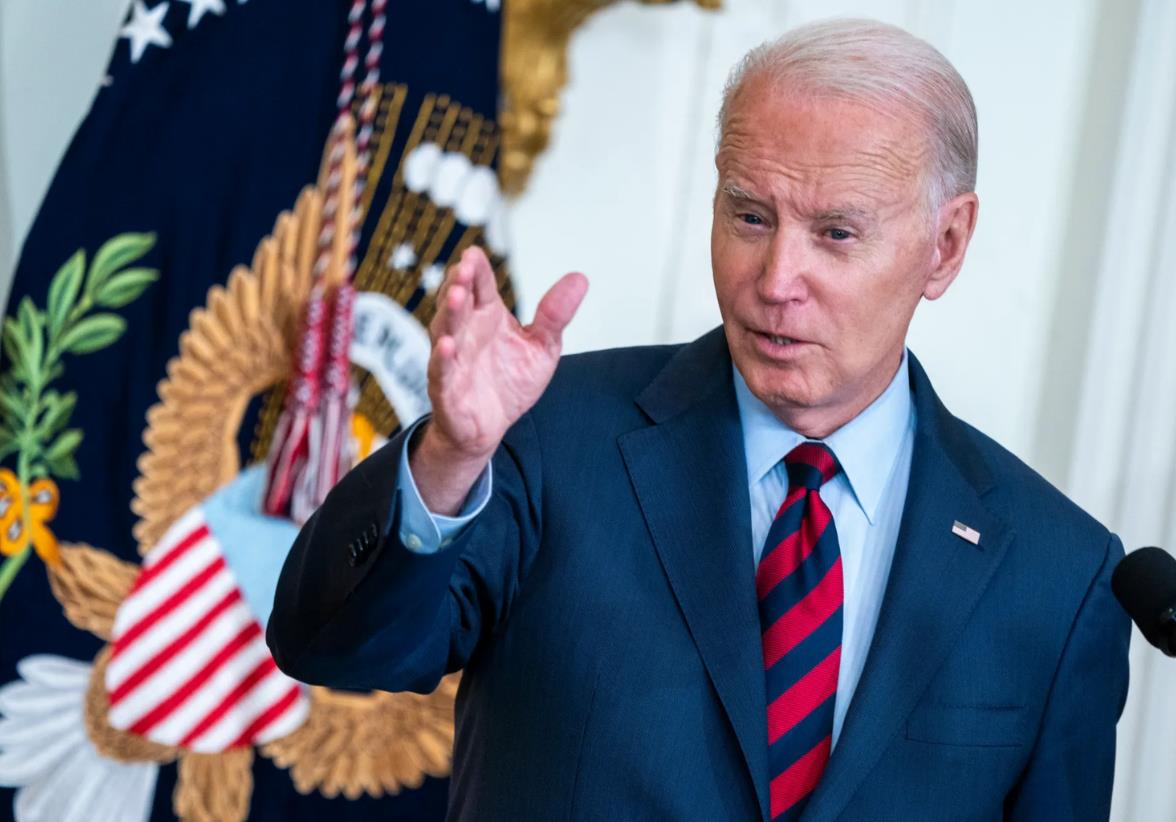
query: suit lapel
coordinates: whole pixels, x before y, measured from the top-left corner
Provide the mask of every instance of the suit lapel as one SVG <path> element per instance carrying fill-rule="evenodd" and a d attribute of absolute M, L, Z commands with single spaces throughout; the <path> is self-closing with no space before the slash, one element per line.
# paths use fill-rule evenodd
<path fill-rule="evenodd" d="M 918 419 L 909 486 L 893 563 L 870 650 L 837 745 L 803 818 L 807 822 L 829 822 L 837 818 L 906 720 L 952 648 L 962 639 L 965 624 L 1001 561 L 1012 535 L 1003 522 L 986 508 L 981 498 L 993 481 L 963 427 L 940 404 L 919 364 L 911 357 L 911 379 Z M 974 546 L 951 531 L 957 519 L 980 532 L 980 543 Z"/>
<path fill-rule="evenodd" d="M 766 776 L 767 772 L 764 681 L 755 596 L 747 481 L 740 422 L 732 385 L 729 355 L 720 329 L 681 349 L 637 400 L 655 424 L 620 437 L 620 449 L 660 560 L 698 651 L 742 749 L 762 810 L 767 811 Z"/>

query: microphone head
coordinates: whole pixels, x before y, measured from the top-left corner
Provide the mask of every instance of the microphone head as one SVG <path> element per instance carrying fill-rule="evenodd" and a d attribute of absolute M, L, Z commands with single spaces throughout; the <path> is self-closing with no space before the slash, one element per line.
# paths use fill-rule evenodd
<path fill-rule="evenodd" d="M 1170 656 L 1176 655 L 1173 639 L 1174 611 L 1176 607 L 1176 559 L 1159 547 L 1144 547 L 1127 554 L 1114 570 L 1111 582 L 1112 592 L 1138 627 L 1148 642 Z"/>

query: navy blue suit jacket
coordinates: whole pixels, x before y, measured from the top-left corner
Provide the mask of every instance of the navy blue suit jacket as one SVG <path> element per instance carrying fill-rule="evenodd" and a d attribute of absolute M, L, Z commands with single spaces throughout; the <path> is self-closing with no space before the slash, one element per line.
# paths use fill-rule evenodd
<path fill-rule="evenodd" d="M 564 358 L 542 400 L 512 428 L 494 458 L 494 489 L 488 507 L 451 546 L 433 555 L 416 555 L 400 544 L 393 511 L 401 437 L 352 470 L 304 527 L 282 571 L 267 636 L 280 668 L 303 681 L 347 688 L 430 691 L 446 672 L 465 669 L 458 697 L 450 818 L 476 820 L 750 820 L 767 815 L 765 690 L 751 551 L 747 479 L 729 355 L 721 329 L 689 345 L 606 351 Z M 804 816 L 804 820 L 1096 820 L 1108 816 L 1116 724 L 1126 695 L 1129 622 L 1111 596 L 1108 578 L 1123 549 L 1117 539 L 999 445 L 946 412 L 913 357 L 911 382 L 918 418 L 910 483 L 896 552 L 869 658 L 830 762 Z M 982 533 L 977 546 L 951 533 L 956 519 Z"/>

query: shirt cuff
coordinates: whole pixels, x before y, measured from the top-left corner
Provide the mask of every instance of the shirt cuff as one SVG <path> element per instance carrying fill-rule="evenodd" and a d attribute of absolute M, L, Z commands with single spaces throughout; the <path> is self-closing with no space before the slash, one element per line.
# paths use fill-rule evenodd
<path fill-rule="evenodd" d="M 426 506 L 419 493 L 409 465 L 409 446 L 416 429 L 427 420 L 427 415 L 414 423 L 405 436 L 401 453 L 397 491 L 393 505 L 399 505 L 400 541 L 407 548 L 415 553 L 430 554 L 449 546 L 461 532 L 482 510 L 490 499 L 492 485 L 492 464 L 488 463 L 470 491 L 463 506 L 456 517 L 450 517 L 432 513 Z"/>

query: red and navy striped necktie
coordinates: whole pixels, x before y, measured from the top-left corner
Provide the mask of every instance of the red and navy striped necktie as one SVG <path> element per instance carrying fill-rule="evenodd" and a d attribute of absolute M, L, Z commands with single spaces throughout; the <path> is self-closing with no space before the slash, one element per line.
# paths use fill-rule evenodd
<path fill-rule="evenodd" d="M 766 676 L 771 820 L 798 820 L 829 759 L 842 639 L 843 578 L 840 551 L 831 512 L 819 495 L 819 489 L 841 470 L 831 450 L 822 443 L 804 442 L 784 457 L 790 488 L 768 532 L 756 577 Z"/>

